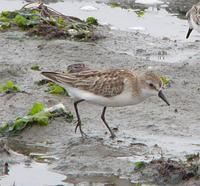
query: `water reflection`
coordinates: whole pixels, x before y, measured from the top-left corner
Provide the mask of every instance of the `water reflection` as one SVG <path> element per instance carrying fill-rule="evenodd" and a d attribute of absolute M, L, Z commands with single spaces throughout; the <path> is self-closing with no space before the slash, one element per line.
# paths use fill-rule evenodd
<path fill-rule="evenodd" d="M 12 165 L 8 165 L 8 163 L 5 163 L 4 167 L 4 171 L 2 175 L 1 177 L 0 175 L 0 185 L 5 186 L 14 186 L 12 185 L 19 186 L 73 186 L 126 186 L 134 186 L 134 184 L 130 183 L 128 179 L 120 179 L 119 177 L 111 175 L 107 175 L 103 173 L 101 174 L 97 174 L 89 176 L 85 176 L 69 175 L 67 177 L 63 175 L 49 171 L 48 169 L 48 165 L 46 164 L 38 163 L 31 161 L 26 161 L 26 162 L 18 164 Z"/>
<path fill-rule="evenodd" d="M 33 162 L 32 163 L 28 162 L 30 163 L 27 167 L 27 163 L 22 163 L 8 166 L 7 164 L 6 167 L 8 167 L 4 169 L 8 172 L 1 177 L 0 178 L 0 185 L 5 186 L 9 186 L 14 184 L 14 182 L 16 186 L 43 186 L 45 185 L 50 186 L 57 185 L 59 184 L 65 186 L 65 183 L 61 180 L 64 180 L 66 177 L 63 175 L 56 173 L 54 173 L 48 170 L 47 164 L 44 164 Z M 9 170 L 8 168 L 9 166 Z"/>

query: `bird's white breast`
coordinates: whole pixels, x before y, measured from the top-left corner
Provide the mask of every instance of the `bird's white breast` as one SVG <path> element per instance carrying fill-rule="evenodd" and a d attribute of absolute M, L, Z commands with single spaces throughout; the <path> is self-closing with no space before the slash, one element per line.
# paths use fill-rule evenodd
<path fill-rule="evenodd" d="M 137 96 L 133 96 L 132 92 L 128 90 L 125 90 L 120 94 L 116 96 L 112 97 L 106 97 L 98 95 L 95 94 L 87 91 L 76 88 L 71 87 L 69 86 L 65 86 L 65 87 L 69 94 L 73 99 L 78 100 L 83 99 L 94 104 L 111 107 L 118 107 L 137 104 L 141 102 L 146 98 L 144 97 L 139 95 Z"/>

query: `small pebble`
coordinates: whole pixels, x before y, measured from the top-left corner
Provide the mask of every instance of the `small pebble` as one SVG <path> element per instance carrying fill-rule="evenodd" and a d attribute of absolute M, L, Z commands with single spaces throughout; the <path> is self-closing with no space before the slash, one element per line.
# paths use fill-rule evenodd
<path fill-rule="evenodd" d="M 118 127 L 113 127 L 115 128 L 111 128 L 113 129 L 111 130 L 118 131 Z"/>

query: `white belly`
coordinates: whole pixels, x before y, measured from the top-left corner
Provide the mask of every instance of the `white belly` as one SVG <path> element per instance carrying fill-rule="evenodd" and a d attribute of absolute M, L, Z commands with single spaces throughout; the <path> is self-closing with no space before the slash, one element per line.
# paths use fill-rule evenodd
<path fill-rule="evenodd" d="M 113 97 L 105 97 L 97 95 L 94 94 L 86 91 L 71 87 L 65 87 L 71 97 L 77 100 L 83 99 L 94 104 L 111 107 L 118 107 L 130 105 L 134 105 L 139 103 L 143 101 L 144 99 L 144 98 L 137 96 L 132 96 L 131 92 L 124 92 L 121 94 L 117 96 Z"/>

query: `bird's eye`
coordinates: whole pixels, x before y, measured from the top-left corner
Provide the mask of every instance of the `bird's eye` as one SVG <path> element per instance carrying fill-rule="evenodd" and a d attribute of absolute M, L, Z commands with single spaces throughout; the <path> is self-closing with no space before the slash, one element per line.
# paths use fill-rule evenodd
<path fill-rule="evenodd" d="M 151 83 L 149 83 L 149 86 L 153 88 L 155 86 Z"/>

